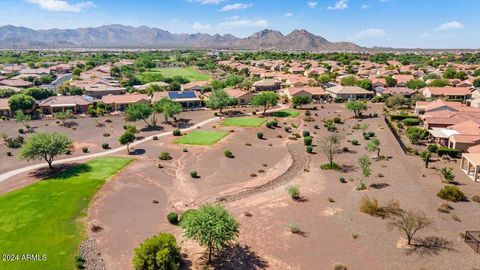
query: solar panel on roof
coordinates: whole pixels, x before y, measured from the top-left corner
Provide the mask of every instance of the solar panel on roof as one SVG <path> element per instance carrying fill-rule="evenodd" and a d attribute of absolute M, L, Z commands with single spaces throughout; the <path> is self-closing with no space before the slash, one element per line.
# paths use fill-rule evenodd
<path fill-rule="evenodd" d="M 192 91 L 185 91 L 181 92 L 173 91 L 169 91 L 168 94 L 169 98 L 172 99 L 180 99 L 195 98 L 196 96 L 194 92 Z"/>

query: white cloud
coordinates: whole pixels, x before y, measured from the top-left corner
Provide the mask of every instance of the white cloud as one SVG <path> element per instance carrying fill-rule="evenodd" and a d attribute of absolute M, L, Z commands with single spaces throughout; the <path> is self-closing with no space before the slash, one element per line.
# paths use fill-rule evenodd
<path fill-rule="evenodd" d="M 310 8 L 313 9 L 317 6 L 318 3 L 314 1 L 310 1 L 307 3 Z"/>
<path fill-rule="evenodd" d="M 433 29 L 436 31 L 442 31 L 456 29 L 461 29 L 465 27 L 463 24 L 457 21 L 450 21 L 452 22 L 448 22 L 443 24 Z"/>
<path fill-rule="evenodd" d="M 252 4 L 239 3 L 235 3 L 233 4 L 229 4 L 224 6 L 220 11 L 224 12 L 227 11 L 241 10 L 249 8 L 253 6 Z"/>
<path fill-rule="evenodd" d="M 218 28 L 221 29 L 228 29 L 242 27 L 264 27 L 268 26 L 268 22 L 264 19 L 255 20 L 245 19 L 241 19 L 237 17 L 231 20 L 221 22 L 218 24 Z"/>
<path fill-rule="evenodd" d="M 289 17 L 293 16 L 293 13 L 289 12 L 288 12 L 284 14 L 284 16 Z"/>
<path fill-rule="evenodd" d="M 337 0 L 334 7 L 330 6 L 326 9 L 333 10 L 342 10 L 348 8 L 348 0 Z"/>
<path fill-rule="evenodd" d="M 207 30 L 211 28 L 211 24 L 206 24 L 199 22 L 194 22 L 191 27 L 196 30 Z"/>
<path fill-rule="evenodd" d="M 362 4 L 361 7 L 361 9 L 366 9 L 370 6 L 366 4 Z"/>
<path fill-rule="evenodd" d="M 69 12 L 79 12 L 83 9 L 92 7 L 96 7 L 95 6 L 91 1 L 75 3 L 69 3 L 68 1 L 62 0 L 25 0 L 30 3 L 39 5 L 41 9 L 42 9 L 50 11 Z"/>
<path fill-rule="evenodd" d="M 351 36 L 350 37 L 351 40 L 365 39 L 372 38 L 384 37 L 385 36 L 385 32 L 383 29 L 371 28 L 369 29 L 365 29 L 358 32 Z"/>
<path fill-rule="evenodd" d="M 199 3 L 203 5 L 212 4 L 219 4 L 225 0 L 187 0 L 190 2 L 194 2 Z"/>

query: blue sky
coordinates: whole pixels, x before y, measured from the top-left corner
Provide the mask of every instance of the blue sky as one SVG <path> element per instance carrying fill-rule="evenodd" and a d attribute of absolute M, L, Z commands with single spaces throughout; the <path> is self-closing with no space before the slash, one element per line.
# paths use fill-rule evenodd
<path fill-rule="evenodd" d="M 304 29 L 333 41 L 351 41 L 363 46 L 385 46 L 409 48 L 415 47 L 432 48 L 480 48 L 480 0 L 261 0 L 101 0 L 0 0 L 0 25 L 9 24 L 28 27 L 35 29 L 88 27 L 114 23 L 135 26 L 145 25 L 160 28 L 176 33 L 230 33 L 240 37 L 245 37 L 264 28 L 278 30 L 285 34 L 295 29 Z"/>

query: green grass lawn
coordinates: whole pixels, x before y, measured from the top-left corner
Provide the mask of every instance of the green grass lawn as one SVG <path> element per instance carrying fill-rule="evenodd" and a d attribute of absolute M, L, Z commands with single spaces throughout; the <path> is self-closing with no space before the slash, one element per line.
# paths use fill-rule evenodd
<path fill-rule="evenodd" d="M 185 68 L 156 68 L 151 70 L 153 71 L 160 72 L 163 76 L 167 78 L 171 78 L 175 76 L 180 76 L 185 77 L 191 81 L 207 81 L 211 79 L 212 78 L 208 75 L 203 73 L 193 68 L 189 67 Z"/>
<path fill-rule="evenodd" d="M 197 130 L 189 133 L 175 140 L 175 143 L 183 144 L 198 145 L 211 145 L 217 142 L 230 133 L 226 131 L 201 131 Z"/>
<path fill-rule="evenodd" d="M 0 196 L 0 254 L 46 254 L 47 258 L 45 261 L 27 261 L 5 262 L 0 257 L 0 269 L 75 269 L 75 257 L 78 253 L 78 248 L 85 235 L 85 228 L 82 220 L 85 216 L 91 199 L 106 180 L 129 163 L 132 159 L 117 157 L 104 157 L 91 160 L 85 163 L 68 169 L 54 177 L 41 181 L 21 189 Z"/>
<path fill-rule="evenodd" d="M 294 117 L 298 116 L 300 112 L 296 110 L 292 109 L 285 109 L 283 110 L 277 111 L 272 113 L 273 116 L 275 117 L 279 117 L 283 118 L 288 117 Z"/>
<path fill-rule="evenodd" d="M 224 120 L 223 119 L 222 125 L 227 126 L 232 126 L 251 127 L 258 127 L 260 126 L 268 120 L 265 118 L 242 117 L 234 117 L 232 118 L 228 118 Z"/>

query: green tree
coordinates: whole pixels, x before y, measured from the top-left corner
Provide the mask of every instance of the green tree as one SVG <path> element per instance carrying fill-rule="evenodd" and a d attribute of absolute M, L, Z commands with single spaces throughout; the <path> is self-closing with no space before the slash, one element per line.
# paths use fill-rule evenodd
<path fill-rule="evenodd" d="M 227 211 L 222 205 L 209 205 L 207 204 L 183 217 L 180 224 L 184 231 L 184 237 L 198 241 L 200 245 L 207 248 L 208 252 L 208 261 L 211 262 L 212 254 L 214 250 L 220 251 L 228 244 L 238 236 L 239 230 L 239 224 Z"/>
<path fill-rule="evenodd" d="M 331 135 L 323 138 L 319 140 L 319 149 L 323 152 L 327 159 L 331 168 L 334 164 L 334 156 L 339 152 L 340 146 L 340 138 L 337 134 L 333 134 Z"/>
<path fill-rule="evenodd" d="M 377 156 L 379 159 L 380 155 L 380 141 L 376 138 L 372 138 L 369 143 L 365 147 L 368 152 L 377 152 Z"/>
<path fill-rule="evenodd" d="M 80 76 L 82 71 L 80 68 L 76 67 L 75 67 L 72 72 L 73 75 L 76 76 Z"/>
<path fill-rule="evenodd" d="M 74 116 L 71 110 L 66 110 L 66 111 L 54 113 L 53 116 L 56 119 L 60 121 L 61 121 L 62 124 L 60 125 L 65 126 L 67 118 L 68 119 L 70 119 Z"/>
<path fill-rule="evenodd" d="M 426 86 L 426 83 L 424 81 L 416 79 L 412 79 L 408 81 L 407 80 L 406 86 L 411 89 L 417 90 L 422 88 Z"/>
<path fill-rule="evenodd" d="M 397 109 L 406 104 L 407 104 L 408 100 L 406 98 L 399 94 L 397 94 L 395 95 L 389 96 L 385 101 L 385 105 L 390 108 Z"/>
<path fill-rule="evenodd" d="M 32 88 L 28 88 L 22 91 L 22 93 L 28 95 L 32 97 L 36 100 L 42 100 L 48 97 L 53 96 L 56 94 L 55 92 L 44 88 L 36 87 L 30 87 Z"/>
<path fill-rule="evenodd" d="M 165 97 L 157 101 L 153 104 L 154 110 L 161 112 L 164 116 L 166 124 L 167 123 L 168 123 L 169 118 L 173 117 L 178 114 L 182 111 L 182 107 L 180 103 L 176 102 Z"/>
<path fill-rule="evenodd" d="M 308 96 L 294 96 L 292 99 L 292 104 L 295 106 L 301 107 L 303 105 L 309 104 L 311 102 L 311 98 Z"/>
<path fill-rule="evenodd" d="M 31 111 L 35 106 L 35 99 L 30 96 L 23 94 L 16 94 L 12 96 L 11 96 L 8 101 L 10 109 L 15 112 L 19 110 L 26 111 Z"/>
<path fill-rule="evenodd" d="M 146 120 L 151 116 L 152 112 L 152 108 L 147 104 L 143 103 L 135 103 L 130 105 L 129 105 L 126 111 L 126 117 L 128 121 L 135 121 L 142 120 L 146 123 L 149 128 L 152 125 Z"/>
<path fill-rule="evenodd" d="M 370 166 L 371 164 L 371 162 L 367 155 L 362 155 L 358 160 L 358 164 L 362 170 L 362 173 L 364 177 L 366 177 L 370 176 L 371 172 Z"/>
<path fill-rule="evenodd" d="M 325 84 L 331 81 L 331 78 L 329 74 L 323 74 L 321 75 L 320 75 L 315 79 L 319 82 L 323 84 Z"/>
<path fill-rule="evenodd" d="M 220 114 L 221 114 L 223 109 L 228 106 L 236 103 L 234 98 L 230 97 L 223 89 L 213 89 L 212 93 L 206 102 L 207 107 L 208 107 L 214 110 L 218 109 Z"/>
<path fill-rule="evenodd" d="M 480 78 L 478 78 L 473 81 L 473 85 L 475 88 L 479 88 L 480 86 Z"/>
<path fill-rule="evenodd" d="M 130 153 L 129 145 L 133 142 L 135 141 L 135 135 L 133 131 L 131 130 L 127 130 L 125 133 L 120 136 L 119 141 L 121 145 L 126 145 L 127 149 L 127 153 Z"/>
<path fill-rule="evenodd" d="M 278 96 L 275 92 L 271 91 L 267 91 L 259 93 L 252 98 L 252 105 L 257 106 L 263 106 L 263 113 L 262 113 L 264 116 L 267 110 L 270 106 L 274 106 L 277 104 L 278 100 Z"/>
<path fill-rule="evenodd" d="M 385 80 L 388 86 L 391 87 L 395 87 L 397 84 L 397 80 L 395 79 L 391 76 L 387 76 L 386 78 L 385 76 Z"/>
<path fill-rule="evenodd" d="M 135 249 L 135 253 L 133 261 L 135 270 L 176 270 L 180 269 L 181 257 L 180 249 L 177 245 L 175 238 L 171 233 L 161 233 L 160 234 L 147 239 Z"/>
<path fill-rule="evenodd" d="M 391 222 L 389 223 L 389 227 L 398 229 L 405 234 L 409 246 L 411 243 L 411 241 L 416 233 L 420 230 L 425 228 L 431 225 L 432 221 L 426 217 L 424 213 L 420 212 L 416 213 L 411 211 L 399 211 L 396 218 Z"/>
<path fill-rule="evenodd" d="M 22 123 L 22 124 L 25 128 L 29 130 L 29 128 L 28 124 L 31 120 L 31 116 L 29 114 L 25 114 L 22 110 L 17 110 L 15 113 L 15 118 L 16 122 Z"/>
<path fill-rule="evenodd" d="M 341 85 L 346 86 L 352 86 L 356 85 L 358 81 L 355 76 L 351 75 L 353 76 L 347 76 L 341 79 Z"/>
<path fill-rule="evenodd" d="M 359 117 L 359 116 L 362 111 L 366 111 L 368 107 L 366 103 L 362 101 L 350 101 L 345 104 L 347 109 L 353 112 L 356 118 Z"/>
<path fill-rule="evenodd" d="M 429 85 L 429 86 L 434 87 L 444 87 L 449 85 L 449 81 L 448 80 L 440 79 L 434 79 Z"/>
<path fill-rule="evenodd" d="M 29 161 L 32 160 L 39 160 L 43 159 L 47 162 L 50 170 L 53 169 L 52 163 L 57 156 L 67 153 L 73 146 L 71 139 L 66 135 L 58 133 L 39 133 L 28 136 L 21 150 L 20 155 L 21 158 Z"/>
<path fill-rule="evenodd" d="M 443 73 L 445 79 L 454 79 L 457 72 L 454 68 L 448 68 L 444 71 L 444 75 Z"/>
<path fill-rule="evenodd" d="M 368 79 L 362 79 L 364 80 L 360 80 L 355 84 L 358 86 L 366 90 L 370 90 L 369 91 L 373 90 L 373 86 L 371 81 Z"/>
<path fill-rule="evenodd" d="M 170 83 L 168 87 L 169 91 L 180 91 L 181 89 L 181 84 L 179 82 L 175 81 L 174 81 Z"/>

